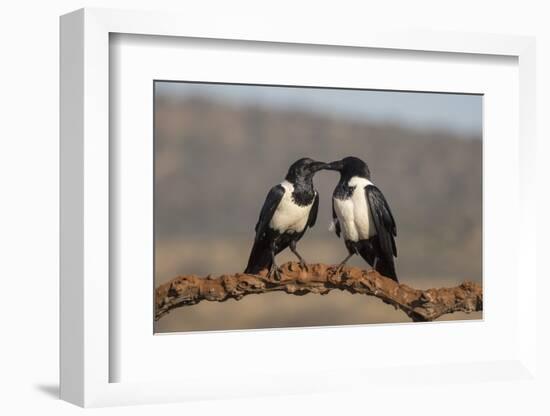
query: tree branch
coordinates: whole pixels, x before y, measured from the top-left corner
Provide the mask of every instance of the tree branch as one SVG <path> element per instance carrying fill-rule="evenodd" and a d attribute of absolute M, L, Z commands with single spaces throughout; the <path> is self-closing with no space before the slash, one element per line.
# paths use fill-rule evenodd
<path fill-rule="evenodd" d="M 313 293 L 324 295 L 334 289 L 374 296 L 406 313 L 414 321 L 431 321 L 445 314 L 461 311 L 466 312 L 481 311 L 483 307 L 482 285 L 467 281 L 456 287 L 421 290 L 412 288 L 404 284 L 399 284 L 375 271 L 365 271 L 356 267 L 345 267 L 340 273 L 334 273 L 333 267 L 323 264 L 309 264 L 309 271 L 304 271 L 298 263 L 288 262 L 281 267 L 281 281 L 267 279 L 265 271 L 258 275 L 251 275 L 240 273 L 232 275 L 223 275 L 216 278 L 207 277 L 203 278 L 193 275 L 179 276 L 156 288 L 156 305 L 155 320 L 159 319 L 173 309 L 196 304 L 204 300 L 222 302 L 232 298 L 238 300 L 249 294 L 258 294 L 276 291 L 283 291 L 289 294 L 302 295 Z"/>

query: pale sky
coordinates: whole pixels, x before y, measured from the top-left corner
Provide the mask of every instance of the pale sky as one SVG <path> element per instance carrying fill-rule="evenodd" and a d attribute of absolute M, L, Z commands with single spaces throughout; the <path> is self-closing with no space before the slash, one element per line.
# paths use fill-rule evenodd
<path fill-rule="evenodd" d="M 235 105 L 255 105 L 290 110 L 294 109 L 357 120 L 393 122 L 417 128 L 443 129 L 460 134 L 481 136 L 482 128 L 482 95 L 435 93 L 313 88 L 195 83 L 159 81 L 155 83 L 156 93 L 160 96 L 166 96 L 183 99 L 193 96 L 198 96 Z"/>

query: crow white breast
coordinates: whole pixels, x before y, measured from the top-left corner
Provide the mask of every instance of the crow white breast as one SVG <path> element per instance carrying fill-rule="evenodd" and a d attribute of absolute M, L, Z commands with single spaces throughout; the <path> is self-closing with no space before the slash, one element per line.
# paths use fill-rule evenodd
<path fill-rule="evenodd" d="M 365 188 L 370 185 L 374 185 L 368 179 L 359 177 L 352 177 L 348 183 L 348 187 L 355 187 L 350 197 L 343 200 L 334 197 L 334 208 L 345 239 L 355 242 L 372 237 L 377 233 L 373 221 L 370 209 L 366 196 Z"/>
<path fill-rule="evenodd" d="M 291 183 L 285 180 L 281 184 L 285 190 L 285 192 L 269 224 L 270 228 L 279 231 L 280 233 L 289 232 L 302 232 L 306 225 L 313 202 L 306 206 L 300 206 L 293 202 L 292 195 L 294 187 Z"/>

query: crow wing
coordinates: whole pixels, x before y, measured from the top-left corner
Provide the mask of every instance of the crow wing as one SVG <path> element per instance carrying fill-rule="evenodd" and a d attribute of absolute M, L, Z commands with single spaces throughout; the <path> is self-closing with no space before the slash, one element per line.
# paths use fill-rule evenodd
<path fill-rule="evenodd" d="M 394 238 L 397 234 L 395 221 L 389 206 L 381 191 L 376 186 L 370 185 L 365 188 L 367 200 L 369 205 L 373 220 L 376 229 L 382 255 L 387 259 L 392 259 L 395 255 L 397 258 L 397 251 Z"/>
<path fill-rule="evenodd" d="M 334 230 L 338 238 L 340 238 L 341 232 L 341 230 L 338 218 L 337 217 L 334 206 L 334 197 L 332 200 L 332 215 Z"/>
<path fill-rule="evenodd" d="M 307 224 L 310 228 L 314 226 L 316 222 L 318 212 L 319 202 L 319 195 L 315 190 L 315 197 L 312 208 L 311 209 L 309 213 Z"/>
<path fill-rule="evenodd" d="M 260 213 L 258 221 L 255 227 L 256 234 L 255 239 L 257 241 L 262 238 L 274 214 L 285 192 L 284 186 L 279 185 L 275 185 L 269 192 L 265 200 Z"/>

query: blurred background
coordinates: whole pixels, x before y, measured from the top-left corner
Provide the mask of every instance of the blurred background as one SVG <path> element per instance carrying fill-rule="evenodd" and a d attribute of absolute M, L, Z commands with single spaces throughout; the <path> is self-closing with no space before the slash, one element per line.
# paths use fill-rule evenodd
<path fill-rule="evenodd" d="M 283 180 L 289 165 L 296 160 L 306 156 L 327 162 L 351 155 L 363 158 L 370 167 L 373 182 L 383 191 L 393 211 L 398 227 L 397 272 L 401 283 L 418 288 L 453 286 L 465 280 L 482 281 L 482 96 L 475 95 L 195 83 L 155 81 L 155 287 L 181 274 L 213 275 L 240 272 L 244 269 L 254 236 L 254 226 L 269 188 Z M 403 322 L 410 322 L 406 315 L 372 297 L 333 291 L 327 295 L 290 296 L 283 292 L 248 296 L 239 301 L 231 300 L 221 303 L 204 301 L 197 305 L 176 309 L 155 323 L 155 332 L 167 332 Z M 320 208 L 316 227 L 308 231 L 298 245 L 300 252 L 308 262 L 339 263 L 347 254 L 343 241 L 327 230 L 331 215 L 331 195 L 339 177 L 337 172 L 322 171 L 313 179 L 320 194 Z M 442 320 L 481 319 L 480 312 L 471 314 L 458 313 L 444 316 Z M 278 256 L 279 265 L 295 258 L 285 251 Z M 360 257 L 355 256 L 348 264 L 369 268 Z"/>

